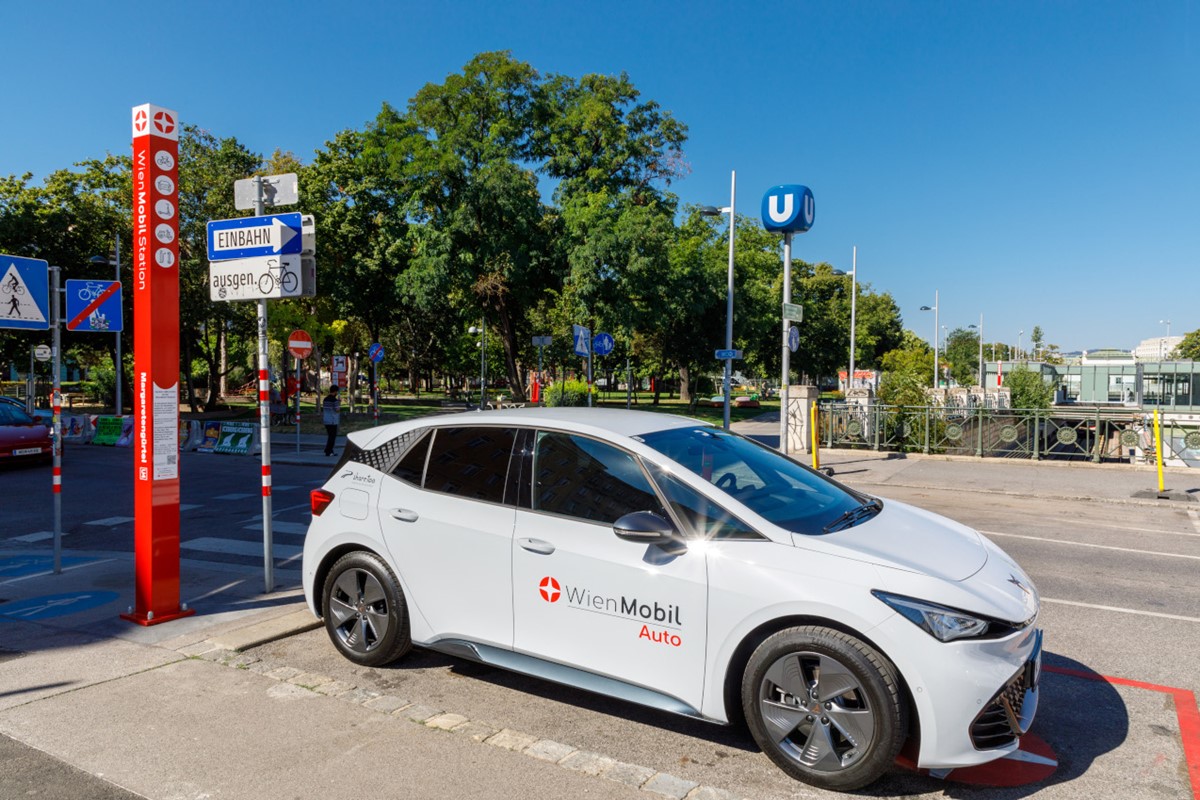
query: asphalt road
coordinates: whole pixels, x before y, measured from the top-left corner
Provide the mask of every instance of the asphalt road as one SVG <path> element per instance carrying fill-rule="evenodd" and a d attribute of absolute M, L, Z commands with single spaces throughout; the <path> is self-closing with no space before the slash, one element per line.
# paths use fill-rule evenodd
<path fill-rule="evenodd" d="M 1200 584 L 1194 579 L 1200 562 L 1200 516 L 1185 503 L 1151 505 L 997 494 L 969 484 L 970 464 L 962 463 L 962 482 L 938 487 L 880 486 L 865 482 L 873 473 L 840 468 L 838 478 L 862 489 L 933 510 L 984 531 L 1020 562 L 1041 590 L 1047 654 L 1042 703 L 1034 731 L 1054 749 L 1060 766 L 1048 781 L 1023 788 L 972 788 L 896 769 L 869 792 L 880 797 L 1065 798 L 1192 798 L 1171 688 L 1200 693 Z M 380 670 L 358 667 L 338 657 L 320 629 L 255 649 L 248 655 L 479 721 L 497 730 L 509 728 L 728 791 L 732 797 L 830 797 L 789 780 L 757 751 L 747 733 L 661 713 L 419 650 L 397 664 Z M 258 459 L 185 454 L 182 525 L 185 558 L 215 561 L 250 572 L 261 571 L 261 498 L 257 492 Z M 114 449 L 69 450 L 64 472 L 64 543 L 68 549 L 132 551 L 132 516 L 130 452 Z M 48 468 L 0 473 L 0 546 L 19 547 L 14 537 L 47 530 Z M 307 490 L 323 480 L 329 468 L 276 465 L 275 519 L 285 527 L 275 538 L 284 547 L 299 546 L 307 513 Z M 298 565 L 277 552 L 280 582 L 298 579 Z"/>

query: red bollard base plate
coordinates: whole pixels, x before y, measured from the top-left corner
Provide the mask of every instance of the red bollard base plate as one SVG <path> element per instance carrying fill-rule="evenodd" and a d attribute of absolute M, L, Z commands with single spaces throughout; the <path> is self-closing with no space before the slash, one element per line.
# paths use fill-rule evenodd
<path fill-rule="evenodd" d="M 194 608 L 178 609 L 174 611 L 160 614 L 155 614 L 152 612 L 144 612 L 126 613 L 120 614 L 120 618 L 130 621 L 143 626 L 151 626 L 181 618 L 187 617 L 196 613 Z"/>

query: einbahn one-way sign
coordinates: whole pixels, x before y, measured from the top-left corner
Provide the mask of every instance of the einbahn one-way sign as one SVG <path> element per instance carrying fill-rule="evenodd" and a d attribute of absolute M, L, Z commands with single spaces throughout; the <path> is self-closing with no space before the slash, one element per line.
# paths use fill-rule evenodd
<path fill-rule="evenodd" d="M 302 249 L 302 215 L 298 213 L 281 214 L 209 221 L 207 225 L 207 238 L 209 261 L 218 261 L 265 256 L 300 254 Z"/>

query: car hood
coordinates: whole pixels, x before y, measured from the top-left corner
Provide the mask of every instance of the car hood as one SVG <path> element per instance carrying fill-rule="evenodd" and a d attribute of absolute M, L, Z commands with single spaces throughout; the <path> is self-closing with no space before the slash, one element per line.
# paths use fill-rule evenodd
<path fill-rule="evenodd" d="M 849 528 L 819 537 L 794 535 L 796 546 L 805 547 L 815 540 L 840 551 L 844 556 L 871 563 L 957 582 L 965 580 L 980 570 L 987 561 L 988 553 L 981 536 L 974 530 L 944 517 L 907 504 L 888 500 L 880 512 L 868 520 Z"/>

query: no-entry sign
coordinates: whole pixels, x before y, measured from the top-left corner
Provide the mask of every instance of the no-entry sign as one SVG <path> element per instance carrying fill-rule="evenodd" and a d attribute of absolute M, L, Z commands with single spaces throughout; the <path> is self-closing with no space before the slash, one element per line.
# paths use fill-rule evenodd
<path fill-rule="evenodd" d="M 291 355 L 298 359 L 305 359 L 311 354 L 313 347 L 311 336 L 305 330 L 299 329 L 292 332 L 288 338 L 288 349 Z"/>

